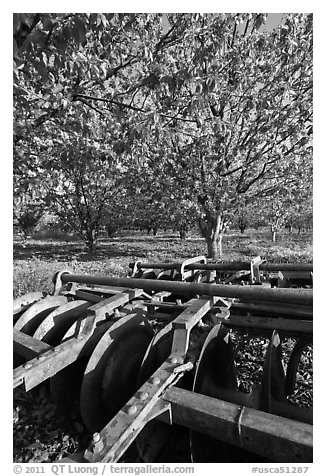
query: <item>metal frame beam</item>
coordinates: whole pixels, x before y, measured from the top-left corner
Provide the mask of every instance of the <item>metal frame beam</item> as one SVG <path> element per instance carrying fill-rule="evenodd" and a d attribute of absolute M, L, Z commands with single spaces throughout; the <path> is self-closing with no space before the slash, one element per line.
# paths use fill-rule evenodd
<path fill-rule="evenodd" d="M 248 450 L 277 462 L 295 463 L 312 462 L 312 454 L 313 442 L 312 425 L 292 420 L 254 409 L 217 399 L 179 388 L 174 387 L 167 390 L 162 397 L 163 402 L 171 405 L 171 417 L 173 423 L 182 425 L 217 439 Z"/>
<path fill-rule="evenodd" d="M 85 275 L 80 275 L 65 273 L 61 275 L 62 283 L 77 282 L 86 284 L 124 286 L 131 288 L 140 288 L 146 291 L 168 291 L 174 293 L 188 296 L 205 295 L 210 296 L 231 297 L 249 301 L 262 301 L 284 303 L 290 303 L 298 305 L 303 305 L 312 306 L 313 302 L 313 292 L 309 289 L 296 289 L 264 288 L 260 286 L 234 286 L 214 284 L 177 282 L 172 281 L 130 278 L 122 278 L 101 276 Z"/>

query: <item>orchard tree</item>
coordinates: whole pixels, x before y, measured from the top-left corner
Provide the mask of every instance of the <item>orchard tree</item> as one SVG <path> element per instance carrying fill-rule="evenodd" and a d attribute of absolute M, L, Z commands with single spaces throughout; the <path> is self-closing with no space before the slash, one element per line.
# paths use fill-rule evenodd
<path fill-rule="evenodd" d="M 170 221 L 170 225 L 174 230 L 178 230 L 179 234 L 181 240 L 186 240 L 188 232 L 192 229 L 196 227 L 197 223 L 197 210 L 192 201 L 188 200 L 181 200 L 177 203 L 174 199 L 171 203 Z"/>
<path fill-rule="evenodd" d="M 60 219 L 64 223 L 84 240 L 87 248 L 90 252 L 94 252 L 99 233 L 108 219 L 108 206 L 116 201 L 121 189 L 121 177 L 123 169 L 120 157 L 114 152 L 114 148 L 109 141 L 110 135 L 106 129 L 111 127 L 114 134 L 114 127 L 109 120 L 105 122 L 99 122 L 95 113 L 80 106 L 80 112 L 78 120 L 71 118 L 65 125 L 65 130 L 54 130 L 54 145 L 43 151 L 42 165 L 43 169 L 42 175 L 47 191 L 47 198 L 49 207 Z"/>
<path fill-rule="evenodd" d="M 26 241 L 38 224 L 43 214 L 44 210 L 40 203 L 35 202 L 33 203 L 31 202 L 23 204 L 22 202 L 18 204 L 16 202 L 14 209 L 14 225 L 23 233 L 24 241 Z"/>
<path fill-rule="evenodd" d="M 247 228 L 251 225 L 252 220 L 252 210 L 249 204 L 244 201 L 240 201 L 240 203 L 236 206 L 234 210 L 234 214 L 231 221 L 231 224 L 240 230 L 241 234 L 243 234 Z"/>
<path fill-rule="evenodd" d="M 29 177 L 23 177 L 18 175 L 14 176 L 13 201 L 13 212 L 14 226 L 23 233 L 24 240 L 26 241 L 38 224 L 44 213 L 46 208 L 45 205 L 44 196 L 39 192 L 38 181 L 34 174 L 32 172 Z"/>
<path fill-rule="evenodd" d="M 39 170 L 39 155 L 32 159 L 37 140 L 50 140 L 45 125 L 61 124 L 68 114 L 78 119 L 80 108 L 93 111 L 102 122 L 108 115 L 117 126 L 112 139 L 116 154 L 122 154 L 128 165 L 142 157 L 144 147 L 152 154 L 152 163 L 146 163 L 146 169 L 159 160 L 156 179 L 164 180 L 175 192 L 175 206 L 182 200 L 191 200 L 196 210 L 199 225 L 207 243 L 209 257 L 216 257 L 228 218 L 244 194 L 249 195 L 253 189 L 276 178 L 276 170 L 292 170 L 287 165 L 303 154 L 309 145 L 312 129 L 312 15 L 290 14 L 278 28 L 272 31 L 263 30 L 266 14 L 167 14 L 168 26 L 164 28 L 161 14 L 31 14 L 19 16 L 15 24 L 15 121 L 16 165 L 24 174 L 23 168 Z M 144 168 L 141 163 L 138 172 L 141 177 Z"/>
<path fill-rule="evenodd" d="M 85 14 L 81 13 L 69 14 L 14 14 L 14 102 L 15 112 L 14 143 L 17 144 L 32 134 L 38 134 L 41 127 L 45 124 L 59 121 L 73 110 L 78 113 L 80 104 L 99 113 L 99 121 L 109 113 L 115 113 L 117 121 L 121 121 L 120 137 L 116 137 L 117 150 L 123 151 L 126 141 L 124 122 L 139 126 L 139 113 L 145 113 L 145 123 L 147 113 L 152 120 L 151 112 L 144 104 L 152 84 L 153 78 L 149 70 L 154 57 L 176 40 L 175 25 L 168 33 L 163 34 L 162 14 Z M 129 116 L 136 115 L 136 120 Z"/>
<path fill-rule="evenodd" d="M 105 205 L 114 196 L 117 191 L 111 171 L 103 170 L 101 157 L 90 147 L 80 144 L 72 143 L 59 154 L 60 168 L 57 172 L 53 171 L 49 184 L 48 200 L 52 210 L 68 227 L 82 238 L 90 252 L 94 252 L 99 233 L 105 222 L 106 216 Z"/>
<path fill-rule="evenodd" d="M 128 164 L 123 182 L 126 190 L 125 199 L 124 203 L 128 203 L 129 207 L 129 212 L 132 216 L 131 221 L 141 228 L 147 230 L 148 235 L 152 230 L 155 237 L 159 229 L 164 229 L 171 226 L 171 198 L 164 175 L 161 162 L 155 149 L 151 152 L 143 145 L 137 152 L 133 151 L 131 159 Z"/>
<path fill-rule="evenodd" d="M 130 50 L 129 54 L 125 45 L 132 40 L 119 41 L 119 37 L 126 37 L 126 31 L 136 22 L 135 15 L 69 14 L 14 14 L 14 176 L 16 184 L 35 183 L 34 187 L 43 199 L 46 195 L 49 206 L 70 228 L 81 236 L 89 250 L 93 250 L 101 227 L 107 218 L 108 203 L 113 200 L 118 189 L 116 178 L 121 173 L 121 154 L 125 152 L 122 143 L 124 121 L 119 104 L 102 112 L 82 98 L 76 102 L 74 95 L 88 87 L 106 90 L 110 77 L 113 85 L 121 81 L 116 77 L 126 68 L 143 57 L 141 52 L 135 58 Z M 121 64 L 121 51 L 130 56 Z M 109 50 L 117 42 L 119 46 L 114 53 Z M 132 31 L 137 34 L 135 26 Z"/>
<path fill-rule="evenodd" d="M 256 214 L 261 217 L 270 227 L 272 241 L 275 242 L 277 233 L 281 228 L 291 225 L 305 222 L 309 223 L 312 216 L 312 148 L 307 148 L 304 153 L 304 156 L 296 155 L 286 168 L 276 167 L 274 172 L 277 176 L 266 183 L 263 189 L 256 187 L 255 193 L 252 193 L 251 198 L 255 200 L 252 207 Z"/>
<path fill-rule="evenodd" d="M 312 15 L 288 15 L 284 24 L 271 32 L 260 30 L 266 15 L 233 14 L 189 15 L 182 16 L 184 28 L 183 41 L 172 45 L 161 53 L 151 66 L 152 75 L 157 79 L 151 83 L 152 104 L 156 104 L 156 113 L 152 115 L 156 128 L 152 143 L 161 143 L 165 150 L 165 174 L 169 174 L 182 198 L 192 200 L 198 208 L 199 225 L 207 243 L 209 257 L 216 257 L 226 218 L 245 194 L 249 195 L 254 187 L 260 186 L 276 177 L 276 169 L 286 169 L 291 173 L 288 164 L 300 153 L 300 159 L 310 142 L 312 113 Z M 169 18 L 172 23 L 181 17 L 175 15 Z M 284 181 L 292 177 L 284 176 Z"/>
<path fill-rule="evenodd" d="M 37 179 L 42 189 L 45 183 L 50 191 L 52 203 L 56 210 L 74 228 L 78 227 L 90 248 L 98 229 L 103 215 L 110 213 L 116 221 L 122 203 L 116 202 L 117 210 L 112 211 L 112 195 L 108 195 L 107 190 L 101 195 L 98 213 L 92 204 L 92 212 L 86 209 L 94 200 L 88 196 L 83 205 L 78 197 L 89 192 L 81 179 L 84 174 L 93 174 L 92 182 L 98 184 L 98 175 L 102 168 L 111 168 L 111 154 L 105 155 L 105 146 L 102 150 L 102 167 L 98 163 L 98 150 L 89 143 L 85 145 L 81 139 L 86 132 L 86 125 L 79 127 L 78 122 L 90 112 L 96 114 L 98 122 L 106 128 L 106 137 L 102 138 L 114 157 L 130 155 L 129 142 L 133 140 L 135 134 L 140 137 L 147 134 L 147 127 L 154 117 L 139 105 L 145 102 L 152 81 L 147 65 L 153 61 L 151 50 L 155 47 L 157 54 L 175 39 L 171 34 L 174 28 L 166 35 L 162 34 L 162 14 L 14 14 L 14 168 L 16 181 Z M 156 208 L 155 197 L 147 200 L 151 203 L 145 212 L 153 221 Z M 89 139 L 98 143 L 98 139 L 90 134 Z M 71 194 L 76 195 L 68 207 Z M 125 196 L 125 203 L 132 203 Z M 157 209 L 157 221 L 161 215 Z M 141 112 L 145 117 L 139 118 Z M 109 157 L 107 165 L 105 156 Z M 86 163 L 91 156 L 90 164 Z M 111 204 L 106 203 L 109 197 Z"/>
<path fill-rule="evenodd" d="M 298 201 L 290 203 L 286 211 L 284 226 L 288 229 L 289 233 L 292 233 L 294 228 L 296 228 L 299 234 L 302 230 L 311 230 L 313 223 L 313 210 L 312 197 L 308 198 L 303 197 Z"/>
<path fill-rule="evenodd" d="M 266 197 L 263 201 L 263 205 L 265 208 L 265 219 L 270 229 L 272 242 L 276 242 L 276 236 L 285 223 L 285 213 L 286 205 L 287 201 L 280 191 L 275 191 L 272 196 Z"/>

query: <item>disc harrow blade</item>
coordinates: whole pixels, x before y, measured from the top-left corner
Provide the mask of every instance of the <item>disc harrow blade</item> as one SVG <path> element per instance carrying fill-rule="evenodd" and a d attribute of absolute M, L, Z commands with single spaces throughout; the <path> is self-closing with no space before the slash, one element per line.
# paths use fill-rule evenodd
<path fill-rule="evenodd" d="M 263 369 L 261 400 L 260 409 L 267 412 L 271 412 L 272 406 L 272 400 L 281 401 L 286 401 L 285 388 L 285 373 L 283 361 L 281 340 L 278 332 L 274 330 L 272 334 L 268 348 L 265 357 Z"/>
<path fill-rule="evenodd" d="M 189 461 L 190 456 L 188 438 L 188 430 L 184 427 L 177 425 L 170 426 L 157 420 L 150 420 L 137 437 L 136 442 L 138 451 L 143 461 L 148 462 L 182 462 Z M 170 323 L 155 335 L 145 355 L 138 377 L 138 387 L 140 387 L 161 365 L 169 356 L 171 352 L 173 337 L 172 324 Z M 179 382 L 180 386 L 183 383 Z"/>
<path fill-rule="evenodd" d="M 86 426 L 91 432 L 98 432 L 113 417 L 135 392 L 137 385 L 137 376 L 142 360 L 153 335 L 153 331 L 142 313 L 134 313 L 120 319 L 109 327 L 98 342 L 87 364 L 81 387 L 80 402 L 81 415 Z"/>
<path fill-rule="evenodd" d="M 13 316 L 14 324 L 25 311 L 33 304 L 39 301 L 44 297 L 47 295 L 43 292 L 31 292 L 17 298 L 13 301 Z"/>
<path fill-rule="evenodd" d="M 294 389 L 296 381 L 296 374 L 302 352 L 307 343 L 306 338 L 300 339 L 297 343 L 292 351 L 288 364 L 286 372 L 283 360 L 281 339 L 278 332 L 274 329 L 266 353 L 264 362 L 259 405 L 259 409 L 263 411 L 275 414 L 312 425 L 312 408 L 304 408 L 297 405 L 290 404 L 287 399 Z"/>
<path fill-rule="evenodd" d="M 232 392 L 237 392 L 237 381 L 233 348 L 230 336 L 230 331 L 224 326 L 218 323 L 210 332 L 207 337 L 201 352 L 198 363 L 193 388 L 194 392 L 216 398 L 221 398 L 221 389 L 229 390 Z M 208 462 L 212 463 L 221 462 L 225 463 L 230 462 L 249 462 L 258 460 L 257 455 L 219 440 L 210 437 L 201 433 L 190 430 L 190 436 L 191 458 L 194 463 L 199 462 Z"/>
<path fill-rule="evenodd" d="M 291 354 L 287 367 L 285 382 L 285 393 L 288 397 L 291 395 L 295 388 L 296 381 L 296 377 L 301 357 L 304 349 L 311 343 L 306 339 L 299 339 L 296 344 Z"/>
<path fill-rule="evenodd" d="M 83 300 L 76 300 L 68 302 L 53 310 L 39 325 L 34 334 L 34 338 L 41 340 L 49 344 L 54 346 L 59 344 L 63 338 L 66 332 L 67 332 L 74 322 L 81 318 L 86 316 L 87 310 L 91 305 L 91 302 Z"/>
<path fill-rule="evenodd" d="M 14 329 L 22 332 L 28 335 L 32 336 L 42 321 L 55 309 L 63 304 L 67 302 L 67 298 L 63 296 L 48 296 L 43 299 L 27 307 L 27 308 L 20 316 L 17 320 L 14 325 Z M 13 367 L 16 368 L 21 365 L 25 362 L 24 358 L 14 353 L 13 360 Z"/>
<path fill-rule="evenodd" d="M 67 297 L 63 296 L 48 296 L 41 301 L 34 304 L 24 312 L 14 325 L 15 329 L 24 333 L 32 336 L 35 332 L 38 327 L 45 318 L 55 309 L 62 305 L 67 303 L 68 301 Z"/>
<path fill-rule="evenodd" d="M 85 370 L 89 359 L 96 345 L 111 324 L 109 323 L 103 323 L 102 325 L 96 328 L 81 350 L 77 360 L 69 365 L 69 366 L 63 369 L 50 378 L 50 389 L 52 397 L 57 406 L 64 410 L 68 410 L 74 406 L 79 399 L 82 382 Z M 83 319 L 74 323 L 66 333 L 62 341 L 62 343 L 72 338 L 77 329 L 81 332 L 86 321 Z"/>
<path fill-rule="evenodd" d="M 98 342 L 106 331 L 113 323 L 116 319 L 121 318 L 127 314 L 134 312 L 138 312 L 142 306 L 141 301 L 127 302 L 137 296 L 141 293 L 122 288 L 119 290 L 111 289 L 117 293 L 103 301 L 86 309 L 86 313 L 95 313 L 96 319 L 96 326 L 93 332 L 89 337 L 81 351 L 76 361 L 72 363 L 67 367 L 63 369 L 50 379 L 50 386 L 52 396 L 57 405 L 66 410 L 70 408 L 79 398 L 83 376 L 87 366 L 89 358 Z M 86 324 L 86 319 L 78 317 L 75 321 L 66 332 L 62 340 L 64 342 L 84 332 L 84 328 Z M 112 320 L 108 320 L 111 316 Z"/>

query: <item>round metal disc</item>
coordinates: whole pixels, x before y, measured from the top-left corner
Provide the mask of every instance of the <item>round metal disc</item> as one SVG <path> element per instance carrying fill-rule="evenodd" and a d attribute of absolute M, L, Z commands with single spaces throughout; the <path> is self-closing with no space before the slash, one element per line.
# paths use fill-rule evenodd
<path fill-rule="evenodd" d="M 306 346 L 311 343 L 306 339 L 299 339 L 296 343 L 293 349 L 288 363 L 286 372 L 285 389 L 285 393 L 288 397 L 292 394 L 295 388 L 296 380 L 297 373 L 300 362 L 301 356 Z"/>
<path fill-rule="evenodd" d="M 152 270 L 146 270 L 148 271 L 144 271 L 140 277 L 142 279 L 155 279 L 157 278 L 157 274 Z"/>
<path fill-rule="evenodd" d="M 33 335 L 38 327 L 45 318 L 55 309 L 64 304 L 68 302 L 67 297 L 63 296 L 49 296 L 44 299 L 34 304 L 25 311 L 17 321 L 14 326 L 15 329 L 31 336 Z"/>
<path fill-rule="evenodd" d="M 40 324 L 48 315 L 52 311 L 63 304 L 67 302 L 67 298 L 63 296 L 49 296 L 33 304 L 26 309 L 20 316 L 17 320 L 14 325 L 14 329 L 22 332 L 28 335 L 32 336 Z M 24 363 L 27 360 L 15 353 L 14 352 L 13 359 L 13 367 L 16 368 Z"/>
<path fill-rule="evenodd" d="M 73 323 L 86 315 L 88 307 L 90 307 L 92 303 L 85 300 L 74 300 L 66 303 L 52 311 L 40 324 L 35 332 L 33 337 L 54 346 L 59 344 Z"/>
<path fill-rule="evenodd" d="M 113 323 L 106 322 L 95 328 L 94 331 L 85 343 L 79 354 L 78 359 L 50 378 L 50 387 L 51 395 L 55 403 L 63 410 L 68 410 L 74 407 L 76 403 L 79 399 L 81 386 L 84 373 L 93 350 L 104 333 Z M 81 332 L 86 322 L 86 319 L 78 319 L 78 321 L 74 322 L 68 330 L 62 340 L 64 342 L 77 335 L 77 331 Z"/>
<path fill-rule="evenodd" d="M 153 420 L 148 422 L 141 432 L 137 437 L 136 442 L 139 453 L 143 461 L 148 462 L 185 462 L 190 460 L 188 430 L 184 427 L 177 425 L 171 426 L 158 421 Z M 155 335 L 145 356 L 139 373 L 138 386 L 142 385 L 169 356 L 171 351 L 173 337 L 172 324 L 170 323 Z M 178 385 L 185 387 L 179 380 Z"/>
<path fill-rule="evenodd" d="M 45 298 L 45 293 L 43 292 L 31 292 L 17 298 L 13 301 L 13 317 L 14 323 L 18 320 L 21 315 L 33 304 L 36 302 L 40 301 L 44 296 Z"/>
<path fill-rule="evenodd" d="M 80 398 L 80 409 L 83 420 L 87 428 L 94 433 L 101 430 L 113 417 L 135 392 L 137 388 L 137 378 L 139 369 L 145 353 L 153 335 L 153 331 L 142 313 L 128 314 L 109 327 L 97 344 L 88 362 L 82 382 Z"/>
<path fill-rule="evenodd" d="M 172 331 L 172 324 L 168 323 L 165 327 L 158 332 L 153 338 L 144 356 L 139 373 L 138 378 L 138 385 L 141 386 L 153 373 L 168 357 L 171 351 L 173 334 Z"/>
<path fill-rule="evenodd" d="M 201 352 L 197 366 L 193 389 L 197 393 L 217 398 L 220 396 L 219 388 L 237 391 L 237 382 L 232 344 L 230 338 L 229 329 L 218 323 L 210 332 L 207 337 Z M 256 456 L 246 451 L 198 432 L 190 431 L 191 458 L 193 462 L 200 462 L 211 463 L 221 462 L 225 463 L 234 462 L 246 462 L 255 461 Z"/>

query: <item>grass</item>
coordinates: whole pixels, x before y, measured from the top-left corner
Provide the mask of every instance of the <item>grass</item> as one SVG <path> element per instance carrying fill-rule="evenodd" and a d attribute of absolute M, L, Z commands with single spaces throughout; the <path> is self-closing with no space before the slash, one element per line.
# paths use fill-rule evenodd
<path fill-rule="evenodd" d="M 86 251 L 82 242 L 76 241 L 52 240 L 30 240 L 25 244 L 14 240 L 14 284 L 13 289 L 15 297 L 31 291 L 43 290 L 47 292 L 52 292 L 52 277 L 56 271 L 67 269 L 75 273 L 88 274 L 98 274 L 114 276 L 126 276 L 129 269 L 129 263 L 137 260 L 157 262 L 161 261 L 165 262 L 177 260 L 181 261 L 187 258 L 207 254 L 205 240 L 193 234 L 185 241 L 181 241 L 177 235 L 160 233 L 155 237 L 133 233 L 135 234 L 105 240 L 101 240 L 95 253 L 91 254 Z M 270 236 L 267 230 L 258 231 L 250 230 L 245 234 L 231 232 L 224 236 L 222 261 L 228 261 L 249 260 L 258 255 L 270 262 L 312 262 L 312 234 L 292 234 L 284 233 L 279 235 L 276 243 L 272 243 Z"/>

